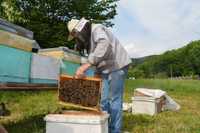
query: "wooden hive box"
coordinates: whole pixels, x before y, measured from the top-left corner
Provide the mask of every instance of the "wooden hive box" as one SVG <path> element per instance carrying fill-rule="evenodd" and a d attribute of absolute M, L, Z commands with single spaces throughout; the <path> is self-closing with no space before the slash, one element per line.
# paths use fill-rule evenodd
<path fill-rule="evenodd" d="M 76 79 L 72 76 L 65 75 L 61 75 L 60 77 L 58 93 L 58 97 L 61 105 L 67 105 L 79 107 L 85 109 L 100 111 L 100 102 L 101 94 L 102 80 L 99 78 L 94 78 L 88 77 L 81 79 Z"/>

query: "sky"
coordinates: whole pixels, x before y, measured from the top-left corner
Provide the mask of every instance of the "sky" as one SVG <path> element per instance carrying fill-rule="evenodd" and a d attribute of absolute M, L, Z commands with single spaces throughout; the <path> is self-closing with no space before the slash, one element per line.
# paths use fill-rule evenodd
<path fill-rule="evenodd" d="M 121 42 L 132 58 L 136 58 L 150 55 L 161 54 L 167 50 L 176 49 L 182 47 L 187 44 L 193 40 L 200 40 L 200 0 L 119 0 L 117 10 L 118 15 L 116 15 L 114 21 L 113 19 L 114 26 L 112 29 L 113 32 Z"/>

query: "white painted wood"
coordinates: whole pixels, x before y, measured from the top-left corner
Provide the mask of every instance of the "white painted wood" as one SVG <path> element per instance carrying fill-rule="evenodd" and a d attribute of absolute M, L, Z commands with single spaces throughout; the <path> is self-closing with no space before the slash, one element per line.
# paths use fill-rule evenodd
<path fill-rule="evenodd" d="M 160 101 L 160 99 L 158 99 L 150 97 L 140 96 L 136 96 L 132 98 L 132 113 L 135 114 L 143 114 L 154 115 L 158 113 L 159 113 L 158 110 L 158 104 Z"/>
<path fill-rule="evenodd" d="M 109 115 L 108 114 L 98 115 L 76 115 L 58 114 L 50 114 L 52 115 L 48 115 L 44 118 L 46 122 L 46 133 L 108 133 L 108 119 Z"/>

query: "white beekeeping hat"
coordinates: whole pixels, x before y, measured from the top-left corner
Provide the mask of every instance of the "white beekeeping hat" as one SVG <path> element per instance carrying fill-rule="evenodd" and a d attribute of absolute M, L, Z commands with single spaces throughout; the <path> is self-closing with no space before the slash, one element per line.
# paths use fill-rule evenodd
<path fill-rule="evenodd" d="M 74 37 L 71 35 L 72 31 L 76 26 L 79 22 L 79 20 L 75 19 L 71 19 L 68 23 L 67 25 L 69 33 L 68 40 L 69 41 L 71 41 Z"/>

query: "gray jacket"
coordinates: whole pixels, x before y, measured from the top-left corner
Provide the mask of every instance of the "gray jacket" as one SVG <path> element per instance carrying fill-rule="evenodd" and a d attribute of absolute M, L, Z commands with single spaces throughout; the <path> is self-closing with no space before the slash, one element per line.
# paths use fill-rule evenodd
<path fill-rule="evenodd" d="M 91 42 L 90 53 L 88 57 L 88 62 L 95 66 L 96 66 L 98 72 L 101 73 L 109 73 L 109 72 L 117 70 L 126 66 L 131 63 L 131 60 L 126 51 L 122 46 L 117 38 L 104 26 L 100 24 L 94 24 L 92 25 Z"/>

